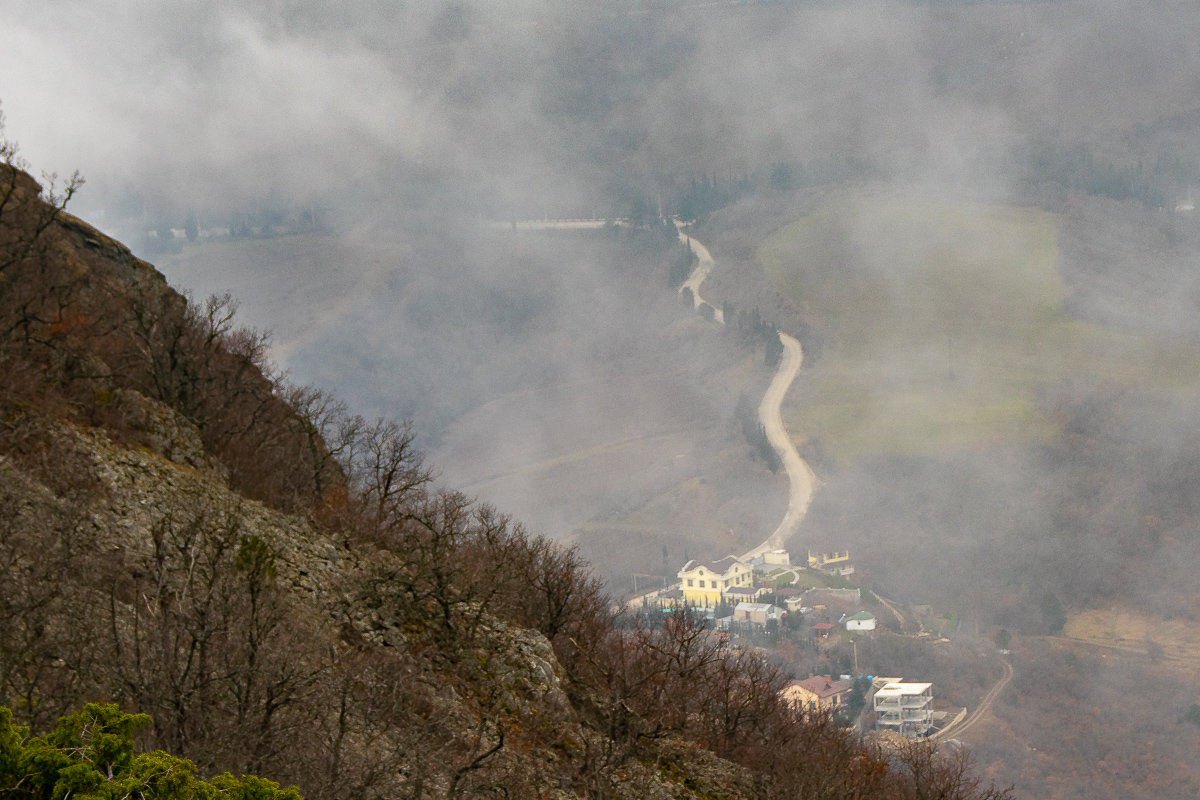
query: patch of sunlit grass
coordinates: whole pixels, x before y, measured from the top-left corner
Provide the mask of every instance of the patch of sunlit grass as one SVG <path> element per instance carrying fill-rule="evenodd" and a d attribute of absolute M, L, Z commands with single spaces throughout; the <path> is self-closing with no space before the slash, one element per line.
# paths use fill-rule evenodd
<path fill-rule="evenodd" d="M 1063 631 L 1064 636 L 1094 643 L 1106 644 L 1138 650 L 1144 650 L 1153 642 L 1163 648 L 1164 656 L 1194 659 L 1200 658 L 1200 633 L 1192 622 L 1182 619 L 1166 620 L 1145 615 L 1127 607 L 1110 607 L 1088 610 L 1070 615 Z"/>
<path fill-rule="evenodd" d="M 1059 380 L 1079 380 L 1170 388 L 1183 387 L 1200 369 L 1200 351 L 1175 343 L 1118 333 L 1072 319 L 1063 311 L 1066 289 L 1058 271 L 1058 218 L 1051 213 L 968 202 L 952 204 L 899 193 L 856 193 L 836 198 L 815 212 L 779 230 L 759 247 L 758 258 L 770 280 L 800 305 L 812 320 L 833 335 L 822 358 L 790 396 L 785 418 L 797 439 L 819 437 L 837 461 L 868 454 L 913 455 L 973 447 L 998 439 L 1041 439 L 1053 429 L 1036 408 L 1036 389 Z"/>

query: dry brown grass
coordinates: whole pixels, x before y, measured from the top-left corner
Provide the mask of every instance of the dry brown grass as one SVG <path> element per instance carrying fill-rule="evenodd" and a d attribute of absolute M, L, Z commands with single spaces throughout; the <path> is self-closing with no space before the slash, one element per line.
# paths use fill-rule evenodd
<path fill-rule="evenodd" d="M 1088 610 L 1072 615 L 1064 627 L 1063 635 L 1071 638 L 1121 649 L 1145 653 L 1155 650 L 1155 645 L 1161 648 L 1160 655 L 1166 659 L 1179 658 L 1200 660 L 1200 631 L 1193 622 L 1182 619 L 1163 619 L 1147 615 L 1125 606 L 1115 605 L 1107 608 Z"/>

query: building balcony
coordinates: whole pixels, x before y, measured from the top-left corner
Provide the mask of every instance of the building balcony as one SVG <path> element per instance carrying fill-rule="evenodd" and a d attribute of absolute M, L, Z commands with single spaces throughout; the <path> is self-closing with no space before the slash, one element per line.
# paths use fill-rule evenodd
<path fill-rule="evenodd" d="M 932 700 L 932 696 L 927 694 L 921 695 L 905 695 L 875 696 L 875 702 L 880 705 L 887 705 L 895 707 L 904 706 L 911 706 L 927 704 Z"/>

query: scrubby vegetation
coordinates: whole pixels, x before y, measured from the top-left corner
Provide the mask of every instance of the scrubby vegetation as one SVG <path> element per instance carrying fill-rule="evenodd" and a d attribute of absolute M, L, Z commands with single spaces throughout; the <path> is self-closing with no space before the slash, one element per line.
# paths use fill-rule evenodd
<path fill-rule="evenodd" d="M 825 718 L 798 717 L 777 698 L 784 677 L 751 651 L 734 651 L 687 614 L 662 627 L 617 612 L 579 557 L 455 491 L 435 490 L 408 425 L 362 419 L 322 392 L 272 379 L 261 335 L 235 326 L 230 297 L 191 303 L 124 247 L 62 211 L 66 195 L 46 203 L 34 181 L 10 163 L 0 171 L 4 265 L 0 289 L 0 361 L 7 377 L 0 402 L 0 700 L 40 739 L 8 725 L 6 747 L 37 749 L 79 781 L 83 794 L 167 796 L 148 786 L 153 770 L 169 761 L 180 782 L 230 771 L 296 784 L 308 798 L 535 796 L 919 797 L 998 798 L 1006 793 L 978 784 L 962 755 L 945 758 L 922 746 L 883 751 L 867 747 Z M 292 796 L 270 783 L 215 777 L 216 791 Z M 181 756 L 132 755 L 132 730 L 144 725 L 141 742 Z M 58 722 L 86 700 L 113 701 Z"/>
<path fill-rule="evenodd" d="M 283 789 L 273 782 L 252 776 L 236 778 L 226 772 L 207 781 L 197 777 L 195 764 L 162 751 L 137 753 L 135 735 L 152 721 L 146 714 L 125 714 L 115 705 L 88 704 L 82 711 L 59 719 L 55 729 L 46 735 L 30 737 L 28 729 L 13 724 L 11 710 L 0 706 L 0 791 L 17 800 L 76 797 L 109 800 L 132 798 L 164 800 L 225 797 L 243 800 L 301 800 L 295 788 Z"/>

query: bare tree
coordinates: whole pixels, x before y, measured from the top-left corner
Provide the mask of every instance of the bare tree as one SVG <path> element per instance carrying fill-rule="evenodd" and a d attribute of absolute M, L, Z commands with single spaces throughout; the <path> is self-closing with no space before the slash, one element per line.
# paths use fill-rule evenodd
<path fill-rule="evenodd" d="M 415 435 L 410 422 L 400 423 L 380 418 L 373 423 L 353 426 L 357 433 L 356 442 L 345 447 L 351 479 L 376 535 L 385 538 L 413 517 L 412 509 L 421 498 L 422 490 L 432 479 L 432 472 L 424 466 L 423 456 L 415 447 Z M 415 521 L 429 531 L 440 531 L 447 535 L 452 534 L 452 526 L 459 524 L 468 504 L 461 496 L 452 499 L 447 496 L 425 504 Z M 433 536 L 433 542 L 438 546 L 448 541 L 444 536 Z"/>
<path fill-rule="evenodd" d="M 889 760 L 894 772 L 892 795 L 902 800 L 1002 800 L 1011 797 L 1012 788 L 1001 789 L 991 785 L 984 786 L 982 781 L 975 773 L 969 752 L 959 746 L 943 752 L 930 742 L 915 742 L 893 752 Z"/>
<path fill-rule="evenodd" d="M 55 719 L 73 708 L 80 696 L 93 689 L 97 654 L 92 640 L 97 635 L 95 598 L 86 586 L 66 581 L 65 576 L 94 572 L 93 538 L 86 512 L 68 497 L 33 507 L 26 498 L 31 488 L 10 474 L 0 484 L 0 621 L 0 702 L 13 708 L 17 716 L 36 730 L 45 730 Z"/>
<path fill-rule="evenodd" d="M 57 219 L 85 182 L 78 172 L 74 173 L 59 187 L 56 174 L 44 174 L 41 186 L 25 172 L 29 165 L 20 157 L 17 143 L 7 138 L 3 110 L 0 108 L 0 275 L 10 281 L 9 272 L 33 256 L 46 231 Z"/>
<path fill-rule="evenodd" d="M 276 383 L 276 394 L 296 413 L 294 425 L 302 441 L 312 487 L 316 496 L 324 501 L 332 487 L 345 485 L 345 475 L 338 461 L 354 437 L 343 435 L 349 416 L 346 404 L 325 391 L 310 386 Z"/>
<path fill-rule="evenodd" d="M 322 669 L 320 639 L 296 626 L 297 610 L 276 588 L 275 554 L 262 538 L 244 529 L 239 505 L 212 508 L 211 500 L 196 498 L 198 511 L 164 515 L 152 526 L 152 551 L 126 565 L 125 577 L 113 581 L 108 602 L 114 676 L 122 694 L 153 715 L 159 741 L 205 765 L 261 771 L 291 745 L 287 735 L 308 719 L 302 702 Z M 234 741 L 226 735 L 231 726 L 240 733 Z"/>

